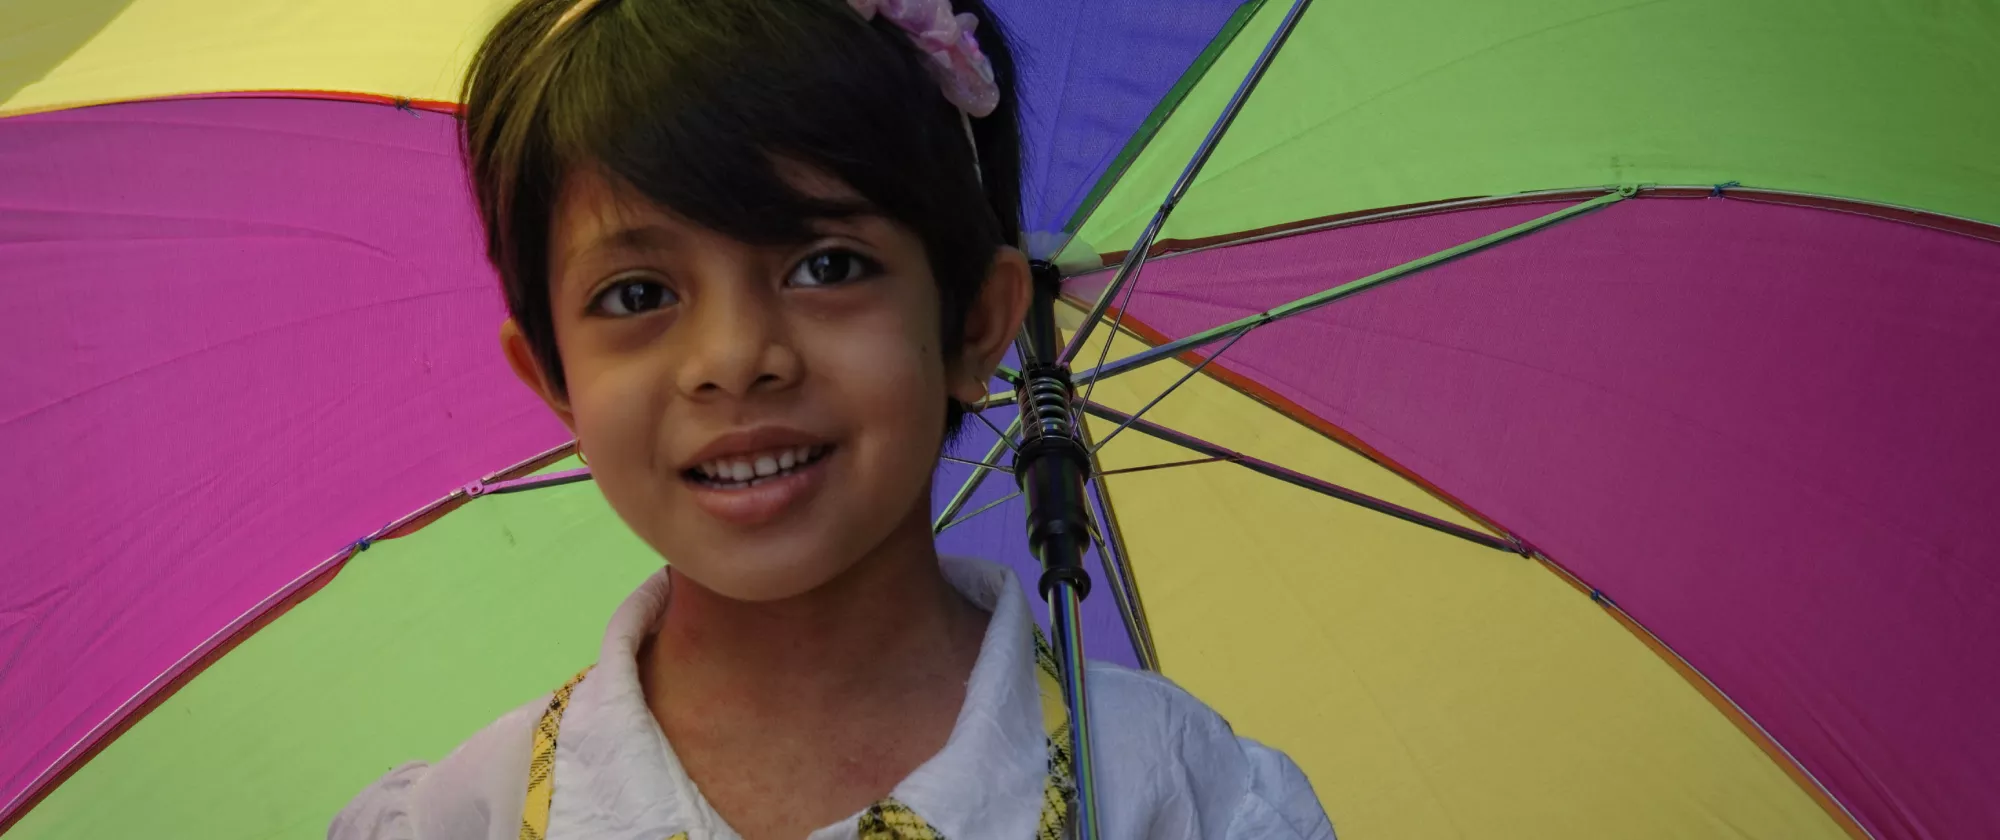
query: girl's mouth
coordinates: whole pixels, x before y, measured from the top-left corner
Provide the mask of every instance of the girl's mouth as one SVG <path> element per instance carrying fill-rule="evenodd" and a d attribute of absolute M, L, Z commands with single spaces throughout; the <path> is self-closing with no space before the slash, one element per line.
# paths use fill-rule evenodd
<path fill-rule="evenodd" d="M 786 447 L 750 454 L 715 459 L 686 470 L 684 474 L 689 481 L 715 490 L 738 490 L 759 486 L 803 471 L 825 458 L 832 450 L 830 443 L 808 446 Z"/>
<path fill-rule="evenodd" d="M 831 443 L 784 447 L 718 458 L 703 462 L 684 471 L 683 478 L 693 490 L 695 503 L 712 517 L 739 526 L 754 526 L 772 521 L 810 496 L 822 483 L 828 460 L 837 450 Z"/>

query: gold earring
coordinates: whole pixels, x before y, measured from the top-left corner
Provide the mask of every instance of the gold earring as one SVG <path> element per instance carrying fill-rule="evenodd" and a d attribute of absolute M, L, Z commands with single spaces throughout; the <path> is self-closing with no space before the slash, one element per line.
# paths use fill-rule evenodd
<path fill-rule="evenodd" d="M 580 445 L 576 449 L 576 455 L 582 464 L 587 467 L 589 466 L 587 458 Z"/>

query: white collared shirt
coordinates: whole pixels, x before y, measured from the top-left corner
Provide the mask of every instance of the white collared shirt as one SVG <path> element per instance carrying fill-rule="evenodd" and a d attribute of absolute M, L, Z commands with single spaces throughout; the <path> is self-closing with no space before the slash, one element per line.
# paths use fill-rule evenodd
<path fill-rule="evenodd" d="M 1333 830 L 1302 771 L 1280 752 L 1234 735 L 1223 718 L 1163 676 L 1092 661 L 1088 668 L 1101 837 L 1107 838 L 1260 838 L 1333 840 Z M 958 718 L 944 747 L 899 783 L 890 794 L 951 840 L 1028 840 L 1034 836 L 1048 765 L 1029 609 L 1014 574 L 1004 566 L 980 560 L 945 558 L 946 578 L 976 605 L 992 613 Z M 557 840 L 654 840 L 685 831 L 695 840 L 739 840 L 690 780 L 645 703 L 638 678 L 636 652 L 666 603 L 669 577 L 662 569 L 625 600 L 610 620 L 597 667 L 576 687 L 560 726 L 548 836 Z M 532 730 L 548 702 L 546 695 L 501 717 L 436 764 L 410 763 L 395 769 L 360 793 L 333 821 L 328 840 L 513 840 L 519 833 Z M 808 840 L 851 840 L 857 837 L 858 814 L 810 833 Z"/>

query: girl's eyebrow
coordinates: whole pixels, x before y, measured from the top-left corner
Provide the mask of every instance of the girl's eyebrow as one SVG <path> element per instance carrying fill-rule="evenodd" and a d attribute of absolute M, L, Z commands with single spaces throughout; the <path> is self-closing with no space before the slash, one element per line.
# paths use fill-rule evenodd
<path fill-rule="evenodd" d="M 644 224 L 624 227 L 596 236 L 572 250 L 571 258 L 593 251 L 621 251 L 625 252 L 662 250 L 675 247 L 681 239 L 677 232 L 660 225 Z"/>
<path fill-rule="evenodd" d="M 609 258 L 614 260 L 621 256 L 650 253 L 673 249 L 682 239 L 677 232 L 658 224 L 635 224 L 614 229 L 591 237 L 571 246 L 562 253 L 562 272 L 549 278 L 554 288 L 574 290 L 588 287 L 596 281 L 583 282 L 576 277 L 597 274 L 596 262 Z"/>
<path fill-rule="evenodd" d="M 895 224 L 893 218 L 869 205 L 858 205 L 852 209 L 812 216 L 806 220 L 806 227 L 812 234 L 821 235 L 829 233 L 856 233 L 869 230 L 884 224 Z"/>

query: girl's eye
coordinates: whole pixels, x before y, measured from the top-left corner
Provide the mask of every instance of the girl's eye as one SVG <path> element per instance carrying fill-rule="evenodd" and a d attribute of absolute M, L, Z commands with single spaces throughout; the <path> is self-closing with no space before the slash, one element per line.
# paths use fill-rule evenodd
<path fill-rule="evenodd" d="M 832 249 L 811 255 L 799 263 L 787 279 L 787 284 L 796 287 L 817 287 L 836 286 L 860 279 L 880 269 L 874 262 L 858 254 L 846 250 Z"/>
<path fill-rule="evenodd" d="M 678 297 L 663 284 L 653 280 L 631 279 L 617 282 L 600 292 L 591 307 L 594 313 L 615 317 L 623 317 L 641 314 L 677 303 Z"/>

